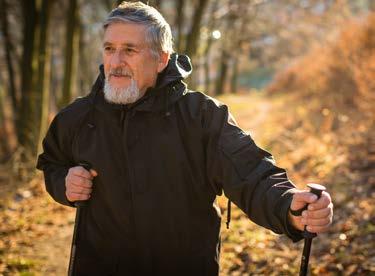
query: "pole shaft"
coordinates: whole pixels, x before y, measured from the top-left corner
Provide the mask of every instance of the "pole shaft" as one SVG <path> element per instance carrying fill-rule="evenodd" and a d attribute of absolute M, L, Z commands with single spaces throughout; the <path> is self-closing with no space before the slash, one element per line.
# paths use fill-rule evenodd
<path fill-rule="evenodd" d="M 300 276 L 306 276 L 307 274 L 309 259 L 311 249 L 312 239 L 313 238 L 305 238 L 304 243 L 303 254 L 302 254 L 300 270 Z"/>
<path fill-rule="evenodd" d="M 74 274 L 75 266 L 76 248 L 77 247 L 76 244 L 78 234 L 78 230 L 80 221 L 81 213 L 81 206 L 78 205 L 77 207 L 75 221 L 73 234 L 71 251 L 69 264 L 68 273 L 69 276 L 73 276 Z"/>

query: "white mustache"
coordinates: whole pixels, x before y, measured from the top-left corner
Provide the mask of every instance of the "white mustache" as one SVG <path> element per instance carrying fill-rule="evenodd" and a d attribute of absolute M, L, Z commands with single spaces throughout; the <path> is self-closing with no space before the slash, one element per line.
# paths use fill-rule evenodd
<path fill-rule="evenodd" d="M 124 68 L 119 67 L 117 68 L 110 69 L 109 73 L 110 75 L 123 76 L 128 77 L 132 77 L 132 73 L 126 69 Z"/>

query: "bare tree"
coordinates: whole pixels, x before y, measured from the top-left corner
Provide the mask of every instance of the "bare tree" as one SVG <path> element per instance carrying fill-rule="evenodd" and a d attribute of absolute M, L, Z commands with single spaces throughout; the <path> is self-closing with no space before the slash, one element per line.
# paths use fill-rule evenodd
<path fill-rule="evenodd" d="M 183 27 L 185 16 L 184 17 L 184 12 L 185 0 L 178 0 L 176 1 L 177 5 L 176 9 L 177 9 L 175 20 L 175 24 L 177 28 L 176 48 L 179 53 L 183 51 L 182 46 L 184 42 L 183 39 Z"/>
<path fill-rule="evenodd" d="M 5 103 L 4 104 L 5 99 L 5 92 L 4 85 L 1 85 L 5 83 L 4 82 L 1 72 L 0 73 L 0 137 L 4 137 L 5 138 L 9 137 L 9 132 L 8 134 L 7 129 L 5 126 L 6 119 L 5 116 L 5 111 L 4 109 Z M 0 139 L 0 154 L 2 154 L 4 159 L 10 155 L 11 149 L 10 151 L 9 139 Z M 2 160 L 0 159 L 0 161 L 4 161 Z"/>
<path fill-rule="evenodd" d="M 19 144 L 23 146 L 24 150 L 23 157 L 25 161 L 33 160 L 37 152 L 38 142 L 40 138 L 40 129 L 43 121 L 45 121 L 47 114 L 42 105 L 48 101 L 48 91 L 46 88 L 46 79 L 50 79 L 48 74 L 46 78 L 46 57 L 48 60 L 47 42 L 48 34 L 47 36 L 49 18 L 52 1 L 44 0 L 38 3 L 34 0 L 25 0 L 21 2 L 24 20 L 23 25 L 24 34 L 23 41 L 23 54 L 21 70 L 22 78 L 21 86 L 22 92 L 20 114 L 17 126 Z"/>
<path fill-rule="evenodd" d="M 37 22 L 37 17 L 38 13 L 37 8 L 37 4 L 35 0 L 24 0 L 20 3 L 22 4 L 23 18 L 23 48 L 21 72 L 21 88 L 22 92 L 20 114 L 17 125 L 18 139 L 19 144 L 23 146 L 25 150 L 24 155 L 24 159 L 31 159 L 34 154 L 36 142 L 39 136 L 34 125 L 37 112 L 37 107 L 35 104 L 36 92 L 33 88 L 33 77 L 36 69 L 32 64 L 38 64 L 37 59 L 37 50 L 38 46 L 37 39 L 37 33 L 39 32 Z"/>
<path fill-rule="evenodd" d="M 198 3 L 194 9 L 194 14 L 192 20 L 192 25 L 186 41 L 186 47 L 185 51 L 187 55 L 191 58 L 195 58 L 194 57 L 197 52 L 197 48 L 198 42 L 200 38 L 200 32 L 203 16 L 209 0 L 199 0 Z"/>
<path fill-rule="evenodd" d="M 54 0 L 43 0 L 41 8 L 39 17 L 40 21 L 39 46 L 38 63 L 38 72 L 36 89 L 37 93 L 37 106 L 40 108 L 37 110 L 37 114 L 39 121 L 36 125 L 39 129 L 39 135 L 37 143 L 39 149 L 41 146 L 42 139 L 45 135 L 46 130 L 48 125 L 49 103 L 50 93 L 49 89 L 50 77 L 50 63 L 51 51 L 50 46 L 48 42 L 49 38 L 49 30 L 51 9 L 54 2 Z"/>
<path fill-rule="evenodd" d="M 164 1 L 160 0 L 155 0 L 153 4 L 153 6 L 159 10 L 162 8 L 162 2 Z"/>
<path fill-rule="evenodd" d="M 373 0 L 369 0 L 369 10 L 373 12 L 375 11 L 375 1 Z"/>
<path fill-rule="evenodd" d="M 15 72 L 13 64 L 13 52 L 14 47 L 11 38 L 9 34 L 9 29 L 7 16 L 8 12 L 8 5 L 6 0 L 0 0 L 0 10 L 1 28 L 3 35 L 5 53 L 7 69 L 8 73 L 9 87 L 8 91 L 10 96 L 13 109 L 13 113 L 16 114 L 17 109 L 18 105 L 18 100 L 15 79 Z"/>
<path fill-rule="evenodd" d="M 219 72 L 216 83 L 215 91 L 216 95 L 220 95 L 224 93 L 224 90 L 226 82 L 228 70 L 228 67 L 229 55 L 226 49 L 223 47 L 221 51 L 221 54 L 219 66 Z"/>
<path fill-rule="evenodd" d="M 79 13 L 77 4 L 77 0 L 70 0 L 68 9 L 67 14 L 66 34 L 65 55 L 65 63 L 63 89 L 62 98 L 59 105 L 61 107 L 66 105 L 72 100 L 73 96 L 73 92 L 76 87 L 76 73 L 78 57 L 79 37 Z"/>
<path fill-rule="evenodd" d="M 205 86 L 204 84 L 205 89 L 204 89 L 206 93 L 210 94 L 210 81 L 211 83 L 210 70 L 212 57 L 211 56 L 211 49 L 214 42 L 214 38 L 212 33 L 218 24 L 218 19 L 217 12 L 220 0 L 215 0 L 215 2 L 214 0 L 210 9 L 210 15 L 208 20 L 206 40 L 205 47 L 203 54 L 204 64 L 203 62 L 204 70 L 204 76 Z"/>

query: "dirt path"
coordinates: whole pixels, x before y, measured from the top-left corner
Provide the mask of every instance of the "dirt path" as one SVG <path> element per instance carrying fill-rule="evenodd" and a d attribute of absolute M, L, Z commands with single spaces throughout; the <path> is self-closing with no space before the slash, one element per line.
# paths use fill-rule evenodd
<path fill-rule="evenodd" d="M 35 247 L 35 252 L 37 252 L 38 258 L 45 260 L 44 264 L 41 268 L 41 275 L 67 275 L 67 270 L 69 261 L 70 251 L 70 246 L 72 238 L 73 228 L 73 223 L 67 223 L 62 225 L 61 225 L 54 230 L 54 234 L 52 239 L 43 239 L 38 242 Z M 74 212 L 69 212 L 69 221 L 73 222 L 74 216 Z"/>
<path fill-rule="evenodd" d="M 231 95 L 220 97 L 221 101 L 228 105 L 237 122 L 243 130 L 251 134 L 255 141 L 261 138 L 261 134 L 263 129 L 263 124 L 266 120 L 272 108 L 272 102 L 269 101 L 263 96 L 259 92 L 255 93 L 250 96 L 247 94 L 241 94 L 235 96 Z"/>
<path fill-rule="evenodd" d="M 2 202 L 0 209 L 0 219 L 1 227 L 0 234 L 1 238 L 0 247 L 0 275 L 66 275 L 74 218 L 74 210 L 70 208 L 61 206 L 53 201 L 44 190 L 41 174 L 29 183 L 22 186 L 13 192 L 11 196 Z"/>

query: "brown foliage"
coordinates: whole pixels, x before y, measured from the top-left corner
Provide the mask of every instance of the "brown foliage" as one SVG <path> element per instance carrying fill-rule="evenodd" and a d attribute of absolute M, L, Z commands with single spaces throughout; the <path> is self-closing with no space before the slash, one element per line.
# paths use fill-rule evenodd
<path fill-rule="evenodd" d="M 348 22 L 334 41 L 324 47 L 316 48 L 307 55 L 276 76 L 275 80 L 268 89 L 268 93 L 288 92 L 294 104 L 301 103 L 297 108 L 296 116 L 290 116 L 284 119 L 283 125 L 297 134 L 301 134 L 301 140 L 305 143 L 305 147 L 300 147 L 303 154 L 299 154 L 294 149 L 293 154 L 299 157 L 295 160 L 290 160 L 295 167 L 301 160 L 302 168 L 306 167 L 302 160 L 307 159 L 312 161 L 311 156 L 315 156 L 317 160 L 323 156 L 326 160 L 330 156 L 330 162 L 323 162 L 325 168 L 334 175 L 351 175 L 358 171 L 363 178 L 363 183 L 373 184 L 374 179 L 369 176 L 369 172 L 374 169 L 375 155 L 374 127 L 375 111 L 373 104 L 375 97 L 375 13 L 371 13 L 365 19 Z M 312 152 L 306 151 L 306 142 L 313 140 Z"/>
<path fill-rule="evenodd" d="M 273 94 L 288 92 L 281 97 L 289 103 L 285 108 L 288 116 L 278 118 L 277 125 L 283 125 L 285 129 L 281 131 L 275 142 L 271 144 L 273 152 L 282 153 L 281 163 L 297 172 L 295 179 L 301 182 L 312 177 L 326 184 L 333 198 L 335 209 L 333 229 L 328 233 L 330 238 L 325 240 L 320 239 L 319 252 L 322 252 L 321 263 L 313 272 L 319 274 L 324 274 L 328 271 L 339 271 L 345 275 L 368 275 L 375 270 L 373 264 L 374 252 L 372 244 L 375 236 L 374 225 L 375 210 L 374 206 L 375 200 L 375 138 L 374 127 L 375 111 L 373 103 L 375 98 L 375 12 L 362 20 L 348 22 L 334 41 L 323 47 L 316 48 L 284 71 L 278 74 L 267 92 Z"/>
<path fill-rule="evenodd" d="M 321 46 L 315 49 L 292 65 L 286 70 L 278 74 L 275 78 L 275 80 L 267 90 L 272 93 L 282 91 L 297 92 L 306 97 L 317 95 L 323 97 L 329 107 L 350 108 L 354 108 L 369 115 L 374 115 L 374 109 L 371 109 L 370 104 L 375 98 L 375 13 L 371 13 L 365 20 L 360 20 L 348 22 L 343 28 L 335 41 L 325 46 Z"/>

